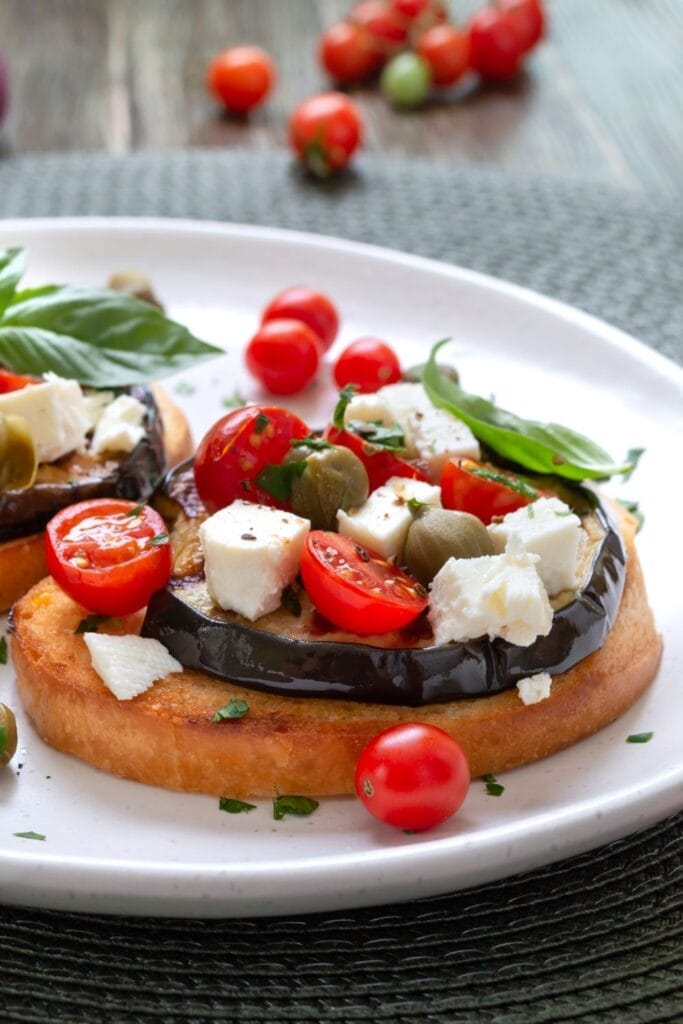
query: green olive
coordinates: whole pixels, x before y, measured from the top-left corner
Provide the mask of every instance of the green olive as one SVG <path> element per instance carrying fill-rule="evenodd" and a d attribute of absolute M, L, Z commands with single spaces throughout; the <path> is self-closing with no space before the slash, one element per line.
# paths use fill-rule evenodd
<path fill-rule="evenodd" d="M 7 764 L 15 754 L 17 747 L 17 733 L 15 717 L 12 710 L 0 702 L 0 766 Z"/>
<path fill-rule="evenodd" d="M 411 367 L 403 372 L 403 380 L 407 382 L 416 383 L 421 383 L 422 379 L 422 375 L 427 363 L 423 363 Z M 459 383 L 459 374 L 455 367 L 442 364 L 437 364 L 438 369 L 442 375 L 456 383 Z"/>
<path fill-rule="evenodd" d="M 313 450 L 306 447 L 294 448 L 286 458 L 287 462 L 305 459 L 306 465 L 302 473 L 293 480 L 290 501 L 291 507 L 294 513 L 310 520 L 314 529 L 335 530 L 337 513 L 341 509 L 345 511 L 363 504 L 369 494 L 369 484 L 366 469 L 358 457 L 344 446 L 331 446 L 320 450 Z"/>
<path fill-rule="evenodd" d="M 413 575 L 425 585 L 429 584 L 449 558 L 473 558 L 494 553 L 493 543 L 484 524 L 476 517 L 467 513 L 440 509 L 429 509 L 412 523 L 409 530 L 404 551 L 404 561 Z"/>
<path fill-rule="evenodd" d="M 34 443 L 24 417 L 0 413 L 0 493 L 6 490 L 28 488 L 34 483 L 37 468 L 37 461 Z"/>

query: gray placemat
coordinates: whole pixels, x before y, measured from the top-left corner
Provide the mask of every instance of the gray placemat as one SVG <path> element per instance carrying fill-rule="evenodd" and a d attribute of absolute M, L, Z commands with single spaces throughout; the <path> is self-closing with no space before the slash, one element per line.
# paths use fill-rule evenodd
<path fill-rule="evenodd" d="M 393 1024 L 514 1024 L 575 1021 L 592 1024 L 683 1020 L 683 814 L 643 833 L 539 871 L 458 894 L 396 906 L 294 918 L 197 922 L 98 917 L 0 907 L 0 1021 L 45 1022 L 282 1022 L 389 1022 Z M 423 161 L 361 159 L 357 172 L 322 188 L 299 176 L 282 153 L 194 152 L 114 158 L 97 154 L 8 159 L 0 163 L 0 212 L 1 216 L 146 215 L 206 218 L 298 228 L 369 241 L 463 264 L 534 288 L 611 320 L 672 358 L 683 359 L 683 209 L 681 203 L 626 194 L 608 188 Z"/>

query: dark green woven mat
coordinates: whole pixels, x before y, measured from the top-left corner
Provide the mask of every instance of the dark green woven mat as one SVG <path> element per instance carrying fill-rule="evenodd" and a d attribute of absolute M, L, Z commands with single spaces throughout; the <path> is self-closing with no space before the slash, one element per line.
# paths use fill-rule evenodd
<path fill-rule="evenodd" d="M 109 918 L 0 907 L 0 1021 L 43 1022 L 264 1022 L 383 1022 L 389 1024 L 513 1024 L 683 1021 L 683 814 L 648 831 L 546 869 L 462 893 L 399 906 L 284 919 L 199 922 Z M 507 176 L 501 172 L 422 162 L 361 160 L 358 173 L 323 189 L 302 180 L 281 154 L 193 152 L 117 159 L 99 155 L 11 159 L 0 163 L 0 216 L 139 214 L 208 218 L 300 228 L 379 243 L 459 263 L 528 285 L 604 317 L 672 357 L 683 360 L 683 205 L 581 184 Z"/>

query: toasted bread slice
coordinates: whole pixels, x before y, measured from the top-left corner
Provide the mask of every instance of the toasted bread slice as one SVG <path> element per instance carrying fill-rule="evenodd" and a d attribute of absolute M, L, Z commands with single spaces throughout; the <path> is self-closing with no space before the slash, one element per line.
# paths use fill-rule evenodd
<path fill-rule="evenodd" d="M 660 660 L 661 645 L 648 604 L 642 574 L 631 539 L 625 590 L 617 620 L 603 648 L 563 675 L 554 677 L 550 698 L 525 707 L 515 689 L 493 696 L 412 708 L 313 698 L 289 698 L 251 690 L 192 670 L 170 675 L 130 702 L 118 702 L 93 670 L 85 643 L 74 630 L 85 613 L 48 578 L 36 586 L 13 608 L 12 649 L 21 698 L 40 735 L 51 745 L 116 775 L 171 789 L 237 797 L 262 797 L 280 793 L 327 795 L 352 793 L 355 763 L 364 745 L 381 730 L 400 721 L 423 721 L 442 727 L 462 744 L 474 776 L 503 771 L 553 753 L 602 728 L 623 713 L 653 680 Z M 214 713 L 232 698 L 243 698 L 250 707 L 242 719 L 213 723 Z M 132 632 L 140 628 L 140 613 L 109 632 Z"/>
<path fill-rule="evenodd" d="M 44 550 L 44 533 L 40 532 L 0 543 L 0 612 L 6 610 L 23 594 L 47 574 Z M 193 443 L 188 425 L 182 412 L 161 387 L 155 384 L 152 388 L 162 421 L 167 463 L 170 468 L 189 456 L 193 450 Z"/>

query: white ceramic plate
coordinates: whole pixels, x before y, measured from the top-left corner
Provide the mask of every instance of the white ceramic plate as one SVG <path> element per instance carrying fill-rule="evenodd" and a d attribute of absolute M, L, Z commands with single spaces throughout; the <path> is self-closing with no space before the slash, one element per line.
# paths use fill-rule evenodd
<path fill-rule="evenodd" d="M 376 824 L 353 799 L 327 799 L 312 817 L 275 822 L 265 801 L 252 813 L 235 816 L 219 812 L 216 799 L 177 794 L 118 780 L 44 746 L 22 714 L 14 689 L 11 665 L 0 670 L 0 698 L 16 709 L 21 748 L 10 769 L 0 771 L 0 901 L 76 910 L 167 915 L 225 916 L 294 913 L 382 903 L 435 894 L 496 879 L 580 852 L 651 824 L 683 805 L 683 645 L 680 574 L 680 444 L 683 433 L 683 373 L 675 366 L 617 330 L 564 305 L 469 271 L 365 246 L 276 230 L 143 219 L 4 222 L 0 228 L 0 245 L 25 244 L 30 250 L 30 284 L 55 280 L 98 285 L 114 270 L 132 266 L 149 274 L 171 314 L 203 336 L 233 350 L 168 384 L 188 413 L 198 437 L 223 411 L 220 400 L 238 389 L 253 399 L 259 394 L 242 372 L 239 352 L 268 297 L 290 283 L 304 282 L 332 294 L 344 316 L 339 346 L 364 333 L 390 339 L 406 362 L 423 360 L 430 343 L 449 334 L 455 339 L 450 353 L 467 386 L 530 418 L 559 420 L 587 433 L 618 458 L 635 445 L 648 449 L 634 478 L 614 492 L 640 500 L 647 519 L 639 540 L 652 602 L 665 642 L 664 662 L 654 686 L 625 716 L 599 734 L 541 762 L 500 776 L 505 794 L 493 798 L 475 781 L 459 815 L 432 833 L 409 836 Z M 326 378 L 296 407 L 315 424 L 324 422 L 333 395 Z M 648 744 L 626 744 L 627 735 L 653 730 Z M 45 835 L 43 842 L 13 836 L 29 830 Z"/>

